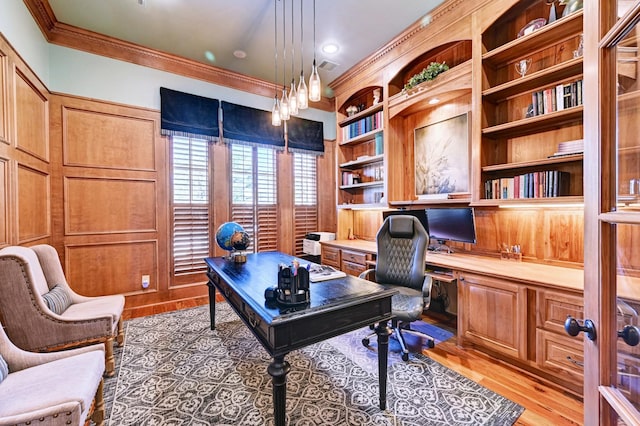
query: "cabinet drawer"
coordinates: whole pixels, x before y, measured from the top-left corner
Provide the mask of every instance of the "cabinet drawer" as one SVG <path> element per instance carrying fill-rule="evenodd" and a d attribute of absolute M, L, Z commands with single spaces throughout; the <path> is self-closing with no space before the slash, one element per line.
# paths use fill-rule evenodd
<path fill-rule="evenodd" d="M 340 262 L 341 264 L 340 253 L 340 249 L 323 245 L 321 253 L 321 263 L 327 265 L 332 266 L 336 268 L 341 268 Z"/>
<path fill-rule="evenodd" d="M 537 310 L 537 327 L 560 334 L 565 334 L 564 323 L 566 319 L 569 315 L 577 319 L 584 319 L 583 308 L 583 298 L 572 294 L 542 289 L 537 290 Z"/>
<path fill-rule="evenodd" d="M 584 369 L 583 365 L 584 361 L 583 344 L 581 339 L 573 338 L 569 336 L 564 336 L 544 330 L 538 329 L 536 338 L 537 342 L 536 355 L 536 362 L 540 368 L 558 378 L 581 387 L 583 382 Z"/>
<path fill-rule="evenodd" d="M 341 269 L 343 271 L 349 275 L 358 276 L 368 268 L 364 265 L 346 261 L 343 258 Z"/>
<path fill-rule="evenodd" d="M 360 252 L 355 252 L 347 250 L 342 250 L 342 261 L 345 262 L 345 261 L 362 265 L 366 265 L 366 261 L 369 259 L 370 255 Z"/>

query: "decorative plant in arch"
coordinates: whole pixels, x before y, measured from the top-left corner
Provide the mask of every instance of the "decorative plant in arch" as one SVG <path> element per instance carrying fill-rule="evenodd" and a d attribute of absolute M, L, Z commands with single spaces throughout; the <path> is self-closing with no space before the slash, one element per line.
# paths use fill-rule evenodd
<path fill-rule="evenodd" d="M 432 62 L 419 73 L 412 76 L 404 86 L 404 91 L 407 91 L 418 85 L 423 82 L 435 79 L 438 75 L 448 70 L 450 68 L 446 63 Z"/>

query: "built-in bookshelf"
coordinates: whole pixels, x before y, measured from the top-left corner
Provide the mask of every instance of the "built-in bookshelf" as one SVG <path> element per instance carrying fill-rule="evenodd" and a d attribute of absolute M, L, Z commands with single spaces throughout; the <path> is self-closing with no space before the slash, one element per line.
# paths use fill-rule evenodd
<path fill-rule="evenodd" d="M 339 121 L 338 162 L 338 208 L 371 207 L 382 205 L 385 191 L 384 118 L 384 109 L 379 94 L 382 88 L 367 88 L 353 96 L 344 104 L 342 113 L 345 118 Z M 347 110 L 353 111 L 353 108 L 358 109 L 355 113 L 347 114 Z M 378 95 L 377 99 L 373 98 L 374 89 Z"/>
<path fill-rule="evenodd" d="M 505 201 L 514 202 L 544 199 L 548 202 L 581 201 L 583 194 L 583 148 L 568 145 L 583 138 L 583 105 L 582 10 L 548 22 L 551 5 L 544 0 L 520 1 L 483 32 L 482 41 L 485 52 L 482 56 L 483 85 L 482 90 L 483 123 L 481 130 L 480 161 L 480 185 L 474 197 L 475 202 L 482 205 L 498 205 Z M 532 31 L 521 31 L 530 27 L 533 18 L 546 23 Z"/>

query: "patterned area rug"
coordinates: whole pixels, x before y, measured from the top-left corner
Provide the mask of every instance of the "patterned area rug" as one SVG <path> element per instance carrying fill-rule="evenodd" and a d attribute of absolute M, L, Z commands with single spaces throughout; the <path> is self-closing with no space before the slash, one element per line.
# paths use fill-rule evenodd
<path fill-rule="evenodd" d="M 208 307 L 204 306 L 130 320 L 125 323 L 126 347 L 117 351 L 117 377 L 105 381 L 105 401 L 110 425 L 273 425 L 271 379 L 266 370 L 271 358 L 226 303 L 220 303 L 216 309 L 216 331 L 210 331 Z M 523 411 L 522 407 L 420 354 L 413 355 L 408 362 L 401 361 L 399 355 L 390 352 L 386 411 L 379 410 L 378 403 L 377 357 L 374 345 L 366 349 L 359 341 L 369 330 L 365 328 L 291 353 L 286 358 L 292 367 L 287 377 L 287 419 L 289 425 L 401 425 L 405 426 L 444 425 L 512 425 Z"/>

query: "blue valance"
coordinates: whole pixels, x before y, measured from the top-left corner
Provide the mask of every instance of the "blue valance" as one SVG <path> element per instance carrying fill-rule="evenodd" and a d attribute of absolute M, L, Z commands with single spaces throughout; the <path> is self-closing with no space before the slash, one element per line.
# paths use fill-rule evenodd
<path fill-rule="evenodd" d="M 287 121 L 288 131 L 288 150 L 291 152 L 300 152 L 309 154 L 320 155 L 324 153 L 323 123 L 321 122 L 304 119 L 296 117 L 292 117 Z"/>
<path fill-rule="evenodd" d="M 161 135 L 168 135 L 190 137 L 195 137 L 212 141 L 217 141 L 219 138 L 219 100 L 176 91 L 162 87 L 160 88 L 161 104 Z"/>
<path fill-rule="evenodd" d="M 222 101 L 222 112 L 223 116 L 222 123 L 223 128 L 222 135 L 225 142 L 269 145 L 279 149 L 284 149 L 284 135 L 283 126 L 273 126 L 271 123 L 271 112 L 266 111 Z"/>

